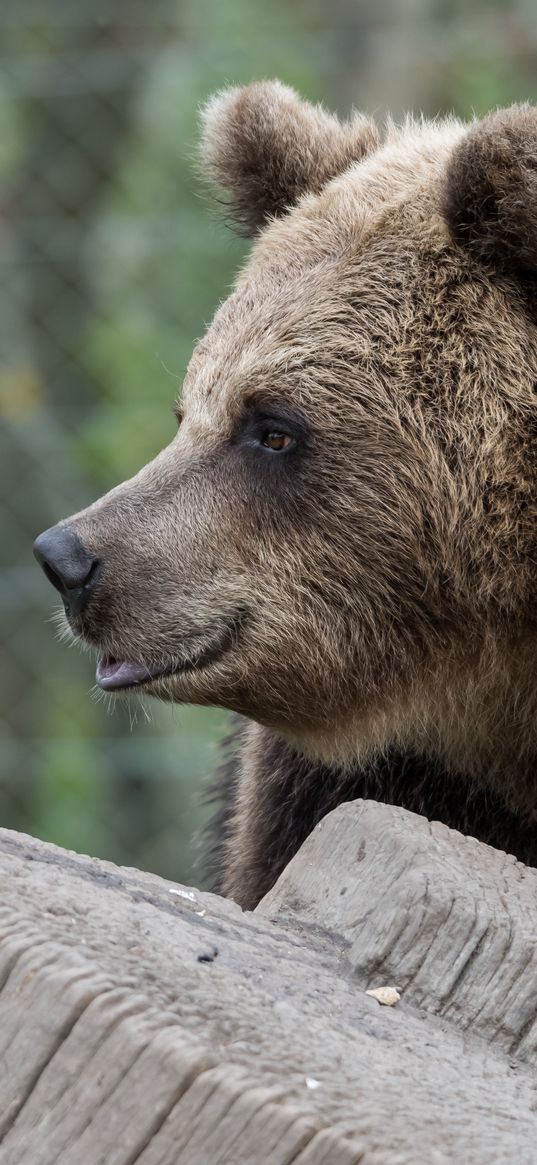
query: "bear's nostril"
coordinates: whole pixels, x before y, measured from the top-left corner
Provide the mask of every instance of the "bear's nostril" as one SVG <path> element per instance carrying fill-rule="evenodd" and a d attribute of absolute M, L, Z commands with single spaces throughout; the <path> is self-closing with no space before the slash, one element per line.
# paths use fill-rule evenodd
<path fill-rule="evenodd" d="M 63 593 L 64 587 L 60 576 L 50 567 L 48 563 L 44 562 L 41 565 L 46 577 L 57 590 Z"/>
<path fill-rule="evenodd" d="M 79 615 L 87 602 L 91 591 L 100 574 L 100 561 L 89 551 L 85 548 L 77 534 L 69 527 L 60 525 L 47 530 L 37 538 L 34 544 L 34 553 L 49 581 L 62 596 L 67 614 Z"/>

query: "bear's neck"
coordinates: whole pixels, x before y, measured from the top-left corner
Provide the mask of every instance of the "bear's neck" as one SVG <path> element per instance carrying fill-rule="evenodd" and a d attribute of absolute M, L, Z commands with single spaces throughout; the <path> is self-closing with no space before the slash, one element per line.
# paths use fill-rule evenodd
<path fill-rule="evenodd" d="M 419 758 L 419 764 L 439 773 L 452 775 L 458 788 L 462 776 L 468 785 L 498 797 L 506 808 L 537 822 L 537 642 L 528 638 L 515 650 L 500 651 L 490 647 L 479 656 L 478 666 L 437 668 L 408 685 L 405 695 L 393 698 L 372 713 L 364 713 L 362 709 L 335 727 L 295 737 L 292 743 L 313 758 L 332 765 L 354 767 L 357 763 L 368 771 L 375 771 L 384 758 L 398 757 L 396 769 L 406 771 L 405 781 L 410 777 L 400 758 Z"/>

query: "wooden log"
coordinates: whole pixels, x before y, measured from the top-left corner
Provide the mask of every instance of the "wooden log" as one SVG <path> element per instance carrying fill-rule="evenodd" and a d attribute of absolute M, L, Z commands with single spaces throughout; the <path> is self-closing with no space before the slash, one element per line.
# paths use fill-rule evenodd
<path fill-rule="evenodd" d="M 537 872 L 503 853 L 439 824 L 394 807 L 359 801 L 339 808 L 322 821 L 258 909 L 273 917 L 297 914 L 307 924 L 335 931 L 346 941 L 348 962 L 367 984 L 383 980 L 398 985 L 407 999 L 431 1013 L 454 1019 L 460 1031 L 470 1030 L 537 1065 Z"/>
<path fill-rule="evenodd" d="M 536 874 L 494 851 L 398 809 L 368 802 L 341 807 L 322 822 L 255 913 L 242 913 L 234 903 L 145 874 L 67 852 L 8 831 L 0 831 L 0 1164 L 7 1165 L 326 1165 L 536 1164 L 537 1158 L 537 1101 L 533 1001 L 537 995 L 534 957 L 537 928 Z M 388 1009 L 366 994 L 366 987 L 395 984 L 403 990 L 400 1002 Z"/>

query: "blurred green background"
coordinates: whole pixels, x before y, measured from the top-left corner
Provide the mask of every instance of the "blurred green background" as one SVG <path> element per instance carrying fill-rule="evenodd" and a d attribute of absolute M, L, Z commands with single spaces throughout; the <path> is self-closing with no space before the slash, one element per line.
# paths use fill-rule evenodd
<path fill-rule="evenodd" d="M 537 8 L 533 0 L 488 3 L 471 0 L 228 0 L 2 0 L 0 15 L 0 493 L 0 650 L 1 656 L 0 823 L 67 846 L 183 880 L 201 880 L 197 836 L 205 811 L 198 805 L 204 776 L 214 769 L 227 720 L 223 712 L 149 705 L 149 722 L 139 708 L 119 704 L 114 714 L 92 696 L 92 661 L 56 641 L 50 619 L 55 597 L 31 557 L 32 538 L 42 529 L 86 504 L 155 454 L 174 434 L 171 406 L 194 343 L 227 290 L 247 247 L 221 224 L 194 172 L 197 108 L 213 89 L 275 75 L 345 115 L 354 104 L 382 118 L 388 112 L 481 114 L 494 105 L 537 96 Z"/>

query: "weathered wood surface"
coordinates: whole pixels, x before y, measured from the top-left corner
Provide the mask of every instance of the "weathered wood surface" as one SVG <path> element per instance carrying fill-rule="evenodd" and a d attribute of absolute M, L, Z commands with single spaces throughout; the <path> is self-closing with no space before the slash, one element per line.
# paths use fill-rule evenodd
<path fill-rule="evenodd" d="M 433 1014 L 450 1017 L 461 1031 L 470 1030 L 537 1066 L 537 873 L 512 857 L 422 817 L 371 802 L 357 802 L 341 808 L 320 824 L 302 848 L 299 860 L 290 864 L 275 888 L 265 898 L 258 911 L 273 917 L 295 914 L 309 924 L 335 931 L 348 943 L 346 957 L 351 967 L 368 981 L 394 982 L 404 993 L 405 999 Z"/>
<path fill-rule="evenodd" d="M 0 831 L 0 1165 L 311 1165 L 492 1165 L 537 1165 L 537 873 L 492 850 L 395 808 L 358 801 L 326 817 L 254 915 L 209 894 L 184 890 L 154 876 L 75 855 L 7 831 Z M 381 1008 L 364 990 L 387 983 L 398 985 L 403 996 L 394 1008 Z"/>

